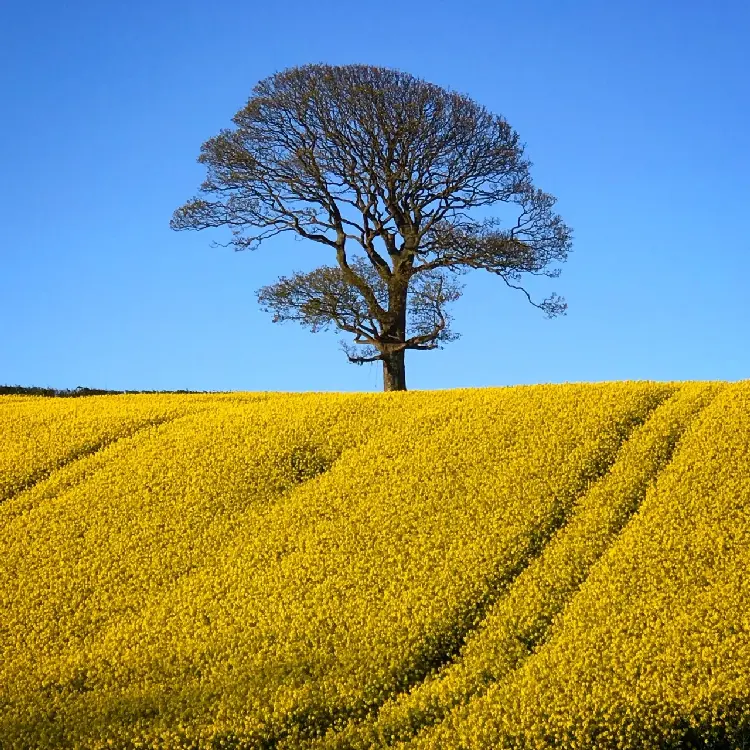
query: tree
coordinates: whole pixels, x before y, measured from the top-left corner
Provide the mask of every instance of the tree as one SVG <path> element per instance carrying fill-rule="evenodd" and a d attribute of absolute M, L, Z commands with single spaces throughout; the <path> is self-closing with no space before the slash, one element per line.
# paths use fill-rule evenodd
<path fill-rule="evenodd" d="M 552 210 L 556 198 L 534 187 L 519 137 L 503 117 L 492 114 L 465 95 L 449 91 L 399 71 L 364 65 L 335 66 L 316 64 L 287 69 L 257 83 L 247 104 L 233 117 L 234 129 L 225 129 L 204 143 L 198 161 L 208 167 L 199 195 L 174 212 L 170 227 L 177 230 L 230 227 L 234 249 L 253 249 L 272 236 L 288 232 L 332 248 L 336 262 L 307 273 L 298 272 L 258 291 L 258 300 L 276 321 L 296 320 L 316 332 L 332 325 L 353 335 L 359 349 L 342 345 L 350 363 L 383 361 L 385 390 L 406 390 L 405 350 L 431 350 L 455 338 L 445 306 L 459 298 L 463 287 L 453 277 L 478 268 L 496 274 L 550 317 L 564 313 L 567 303 L 555 294 L 538 304 L 519 282 L 523 274 L 559 276 L 549 264 L 566 259 L 571 247 L 571 231 Z M 499 205 L 512 209 L 511 220 L 475 217 L 476 209 Z"/>

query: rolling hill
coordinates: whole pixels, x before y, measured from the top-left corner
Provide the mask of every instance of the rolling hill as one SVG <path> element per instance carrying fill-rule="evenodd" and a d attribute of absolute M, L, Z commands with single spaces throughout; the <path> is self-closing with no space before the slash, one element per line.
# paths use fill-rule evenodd
<path fill-rule="evenodd" d="M 54 398 L 0 395 L 0 748 L 372 748 L 737 748 L 750 745 L 750 381 L 737 382 L 624 382 L 358 394 L 310 393 L 155 394 Z"/>

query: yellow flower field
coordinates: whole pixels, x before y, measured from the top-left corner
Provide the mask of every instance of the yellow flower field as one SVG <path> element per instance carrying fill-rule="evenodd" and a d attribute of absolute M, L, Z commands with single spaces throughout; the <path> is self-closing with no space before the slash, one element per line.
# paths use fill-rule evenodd
<path fill-rule="evenodd" d="M 284 748 L 634 748 L 750 746 L 750 380 L 738 383 L 621 382 L 362 394 L 278 393 L 100 396 L 70 399 L 0 396 L 0 748 Z"/>

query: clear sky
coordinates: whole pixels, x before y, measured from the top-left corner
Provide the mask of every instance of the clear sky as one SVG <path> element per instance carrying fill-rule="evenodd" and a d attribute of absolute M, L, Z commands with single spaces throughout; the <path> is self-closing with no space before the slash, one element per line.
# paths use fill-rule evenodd
<path fill-rule="evenodd" d="M 642 0 L 543 2 L 404 0 L 374 3 L 132 0 L 128 2 L 4 0 L 0 13 L 0 383 L 69 388 L 322 391 L 369 391 L 382 389 L 382 365 L 352 366 L 338 347 L 339 331 L 313 334 L 293 323 L 273 324 L 256 302 L 255 291 L 284 274 L 335 262 L 326 247 L 285 236 L 251 253 L 211 247 L 211 240 L 227 241 L 228 231 L 174 233 L 168 226 L 172 211 L 195 193 L 205 171 L 196 161 L 201 143 L 228 125 L 257 81 L 287 67 L 313 62 L 371 64 L 394 67 L 464 93 L 509 120 L 525 144 L 536 185 L 558 197 L 557 209 L 574 231 L 574 249 L 559 278 L 532 285 L 539 299 L 555 290 L 569 301 L 568 315 L 550 320 L 492 274 L 476 271 L 464 277 L 464 297 L 449 309 L 461 339 L 435 352 L 407 352 L 407 386 L 417 390 L 566 381 L 750 379 L 750 240 L 746 226 L 750 211 L 750 4 L 742 1 Z"/>

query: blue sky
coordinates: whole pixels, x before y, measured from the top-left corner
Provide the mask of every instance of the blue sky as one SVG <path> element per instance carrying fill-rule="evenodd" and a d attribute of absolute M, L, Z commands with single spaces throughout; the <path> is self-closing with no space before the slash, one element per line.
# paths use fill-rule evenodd
<path fill-rule="evenodd" d="M 750 44 L 750 5 L 737 2 L 501 2 L 284 2 L 35 2 L 5 1 L 0 7 L 0 321 L 0 383 L 60 387 L 274 391 L 369 391 L 382 389 L 381 364 L 351 366 L 339 348 L 340 332 L 311 333 L 293 323 L 273 324 L 256 302 L 255 291 L 282 275 L 334 262 L 326 247 L 282 237 L 251 253 L 210 246 L 229 237 L 226 232 L 175 233 L 168 226 L 172 212 L 196 191 L 205 171 L 196 161 L 201 143 L 229 124 L 257 81 L 287 67 L 313 62 L 377 64 L 399 69 L 469 95 L 510 122 L 525 143 L 536 185 L 558 197 L 557 209 L 575 232 L 574 249 L 559 278 L 532 285 L 539 298 L 555 290 L 569 301 L 568 315 L 550 321 L 498 278 L 477 270 L 464 277 L 464 297 L 449 309 L 461 339 L 439 351 L 407 353 L 407 386 L 419 390 L 567 381 L 750 379 L 750 240 L 746 231 L 750 190 Z"/>

